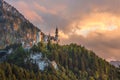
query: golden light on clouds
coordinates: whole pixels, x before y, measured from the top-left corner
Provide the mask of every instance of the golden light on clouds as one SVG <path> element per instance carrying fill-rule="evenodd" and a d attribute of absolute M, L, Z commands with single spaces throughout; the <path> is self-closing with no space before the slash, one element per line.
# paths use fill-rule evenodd
<path fill-rule="evenodd" d="M 87 15 L 84 17 L 82 18 L 84 19 L 73 23 L 72 26 L 73 27 L 72 32 L 73 32 L 78 35 L 81 35 L 85 37 L 90 33 L 93 32 L 106 33 L 108 31 L 112 31 L 118 29 L 120 25 L 120 20 L 119 22 L 120 17 L 107 13 L 93 13 L 89 15 Z"/>
<path fill-rule="evenodd" d="M 34 7 L 35 9 L 40 11 L 44 13 L 55 14 L 56 14 L 58 13 L 54 10 L 45 8 L 45 7 L 38 4 L 39 3 L 34 2 Z"/>
<path fill-rule="evenodd" d="M 59 31 L 59 37 L 63 39 L 68 39 L 70 37 L 62 31 Z"/>

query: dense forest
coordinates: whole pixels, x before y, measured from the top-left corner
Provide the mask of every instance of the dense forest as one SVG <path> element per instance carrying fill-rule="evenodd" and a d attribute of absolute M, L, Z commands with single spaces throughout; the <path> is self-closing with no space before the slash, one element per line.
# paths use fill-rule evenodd
<path fill-rule="evenodd" d="M 12 54 L 8 55 L 6 60 L 2 63 L 0 65 L 0 80 L 120 80 L 120 75 L 119 68 L 116 68 L 101 58 L 97 57 L 94 52 L 90 50 L 88 50 L 84 47 L 76 44 L 64 45 L 53 44 L 49 41 L 47 44 L 42 42 L 38 43 L 38 45 L 34 45 L 29 51 L 24 50 L 24 49 L 20 44 L 18 45 L 16 44 L 6 47 L 6 51 L 7 50 L 12 47 L 14 50 Z M 30 58 L 28 57 L 30 56 L 28 55 L 37 53 L 40 52 L 43 54 L 43 57 L 47 57 L 50 61 L 54 61 L 53 60 L 57 63 L 58 67 L 57 71 L 56 69 L 55 69 L 51 66 L 46 67 L 44 71 L 39 70 L 38 65 L 28 60 L 27 62 L 24 62 L 24 59 Z"/>

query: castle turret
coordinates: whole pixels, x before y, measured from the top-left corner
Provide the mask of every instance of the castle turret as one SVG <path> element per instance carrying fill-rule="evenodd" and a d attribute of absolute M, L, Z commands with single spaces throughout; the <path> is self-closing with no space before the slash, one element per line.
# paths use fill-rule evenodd
<path fill-rule="evenodd" d="M 59 40 L 59 32 L 58 28 L 56 28 L 55 35 L 55 40 L 58 44 Z"/>
<path fill-rule="evenodd" d="M 36 37 L 36 41 L 37 43 L 41 42 L 41 36 L 42 38 L 41 31 L 39 31 L 38 33 L 37 31 Z"/>
<path fill-rule="evenodd" d="M 58 40 L 59 34 L 58 36 L 59 31 L 58 33 L 58 28 L 56 28 L 55 35 L 56 40 Z"/>

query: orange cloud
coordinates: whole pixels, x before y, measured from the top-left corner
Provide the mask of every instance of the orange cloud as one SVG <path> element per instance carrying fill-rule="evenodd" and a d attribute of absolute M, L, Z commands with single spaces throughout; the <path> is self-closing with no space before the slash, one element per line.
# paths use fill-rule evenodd
<path fill-rule="evenodd" d="M 119 20 L 120 16 L 116 16 L 109 13 L 91 13 L 91 14 L 84 16 L 82 20 L 78 20 L 73 22 L 71 25 L 73 28 L 72 30 L 75 34 L 80 35 L 86 36 L 90 33 L 93 32 L 106 33 L 106 31 L 112 31 L 117 29 L 120 28 L 120 21 Z"/>
<path fill-rule="evenodd" d="M 56 14 L 58 13 L 54 10 L 48 9 L 43 6 L 39 5 L 38 3 L 34 2 L 34 8 L 41 11 L 41 12 L 46 13 L 52 14 Z"/>
<path fill-rule="evenodd" d="M 22 15 L 23 13 L 25 17 L 29 20 L 33 22 L 40 21 L 38 22 L 43 22 L 43 20 L 41 16 L 39 15 L 28 6 L 29 5 L 24 2 L 24 1 L 20 1 L 16 3 L 17 7 L 18 10 L 22 12 Z"/>
<path fill-rule="evenodd" d="M 60 39 L 68 39 L 70 37 L 62 31 L 59 31 L 59 35 Z"/>

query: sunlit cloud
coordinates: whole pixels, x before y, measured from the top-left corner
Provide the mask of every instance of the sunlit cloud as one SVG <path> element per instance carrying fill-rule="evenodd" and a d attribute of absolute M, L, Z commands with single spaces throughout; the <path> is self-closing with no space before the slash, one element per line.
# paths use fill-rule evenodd
<path fill-rule="evenodd" d="M 63 39 L 68 39 L 70 37 L 62 31 L 59 31 L 59 37 Z"/>
<path fill-rule="evenodd" d="M 89 15 L 87 15 L 82 19 L 84 20 L 77 21 L 72 24 L 71 23 L 72 27 L 74 27 L 72 30 L 75 34 L 84 36 L 85 38 L 89 33 L 94 32 L 105 33 L 106 31 L 110 31 L 115 30 L 119 28 L 118 26 L 120 25 L 119 23 L 120 23 L 119 19 L 120 17 L 118 16 L 113 15 L 108 13 L 93 13 Z"/>
<path fill-rule="evenodd" d="M 42 6 L 39 4 L 35 2 L 34 2 L 33 6 L 34 4 L 34 9 L 41 11 L 42 13 L 53 14 L 57 14 L 57 12 L 56 11 L 51 9 L 51 10 L 46 8 L 43 6 Z"/>
<path fill-rule="evenodd" d="M 36 11 L 31 10 L 31 7 L 30 9 L 29 5 L 22 1 L 21 1 L 17 3 L 16 4 L 20 10 L 24 15 L 27 15 L 25 17 L 30 20 L 34 22 L 36 21 L 43 22 L 43 21 L 42 17 L 35 12 Z"/>

